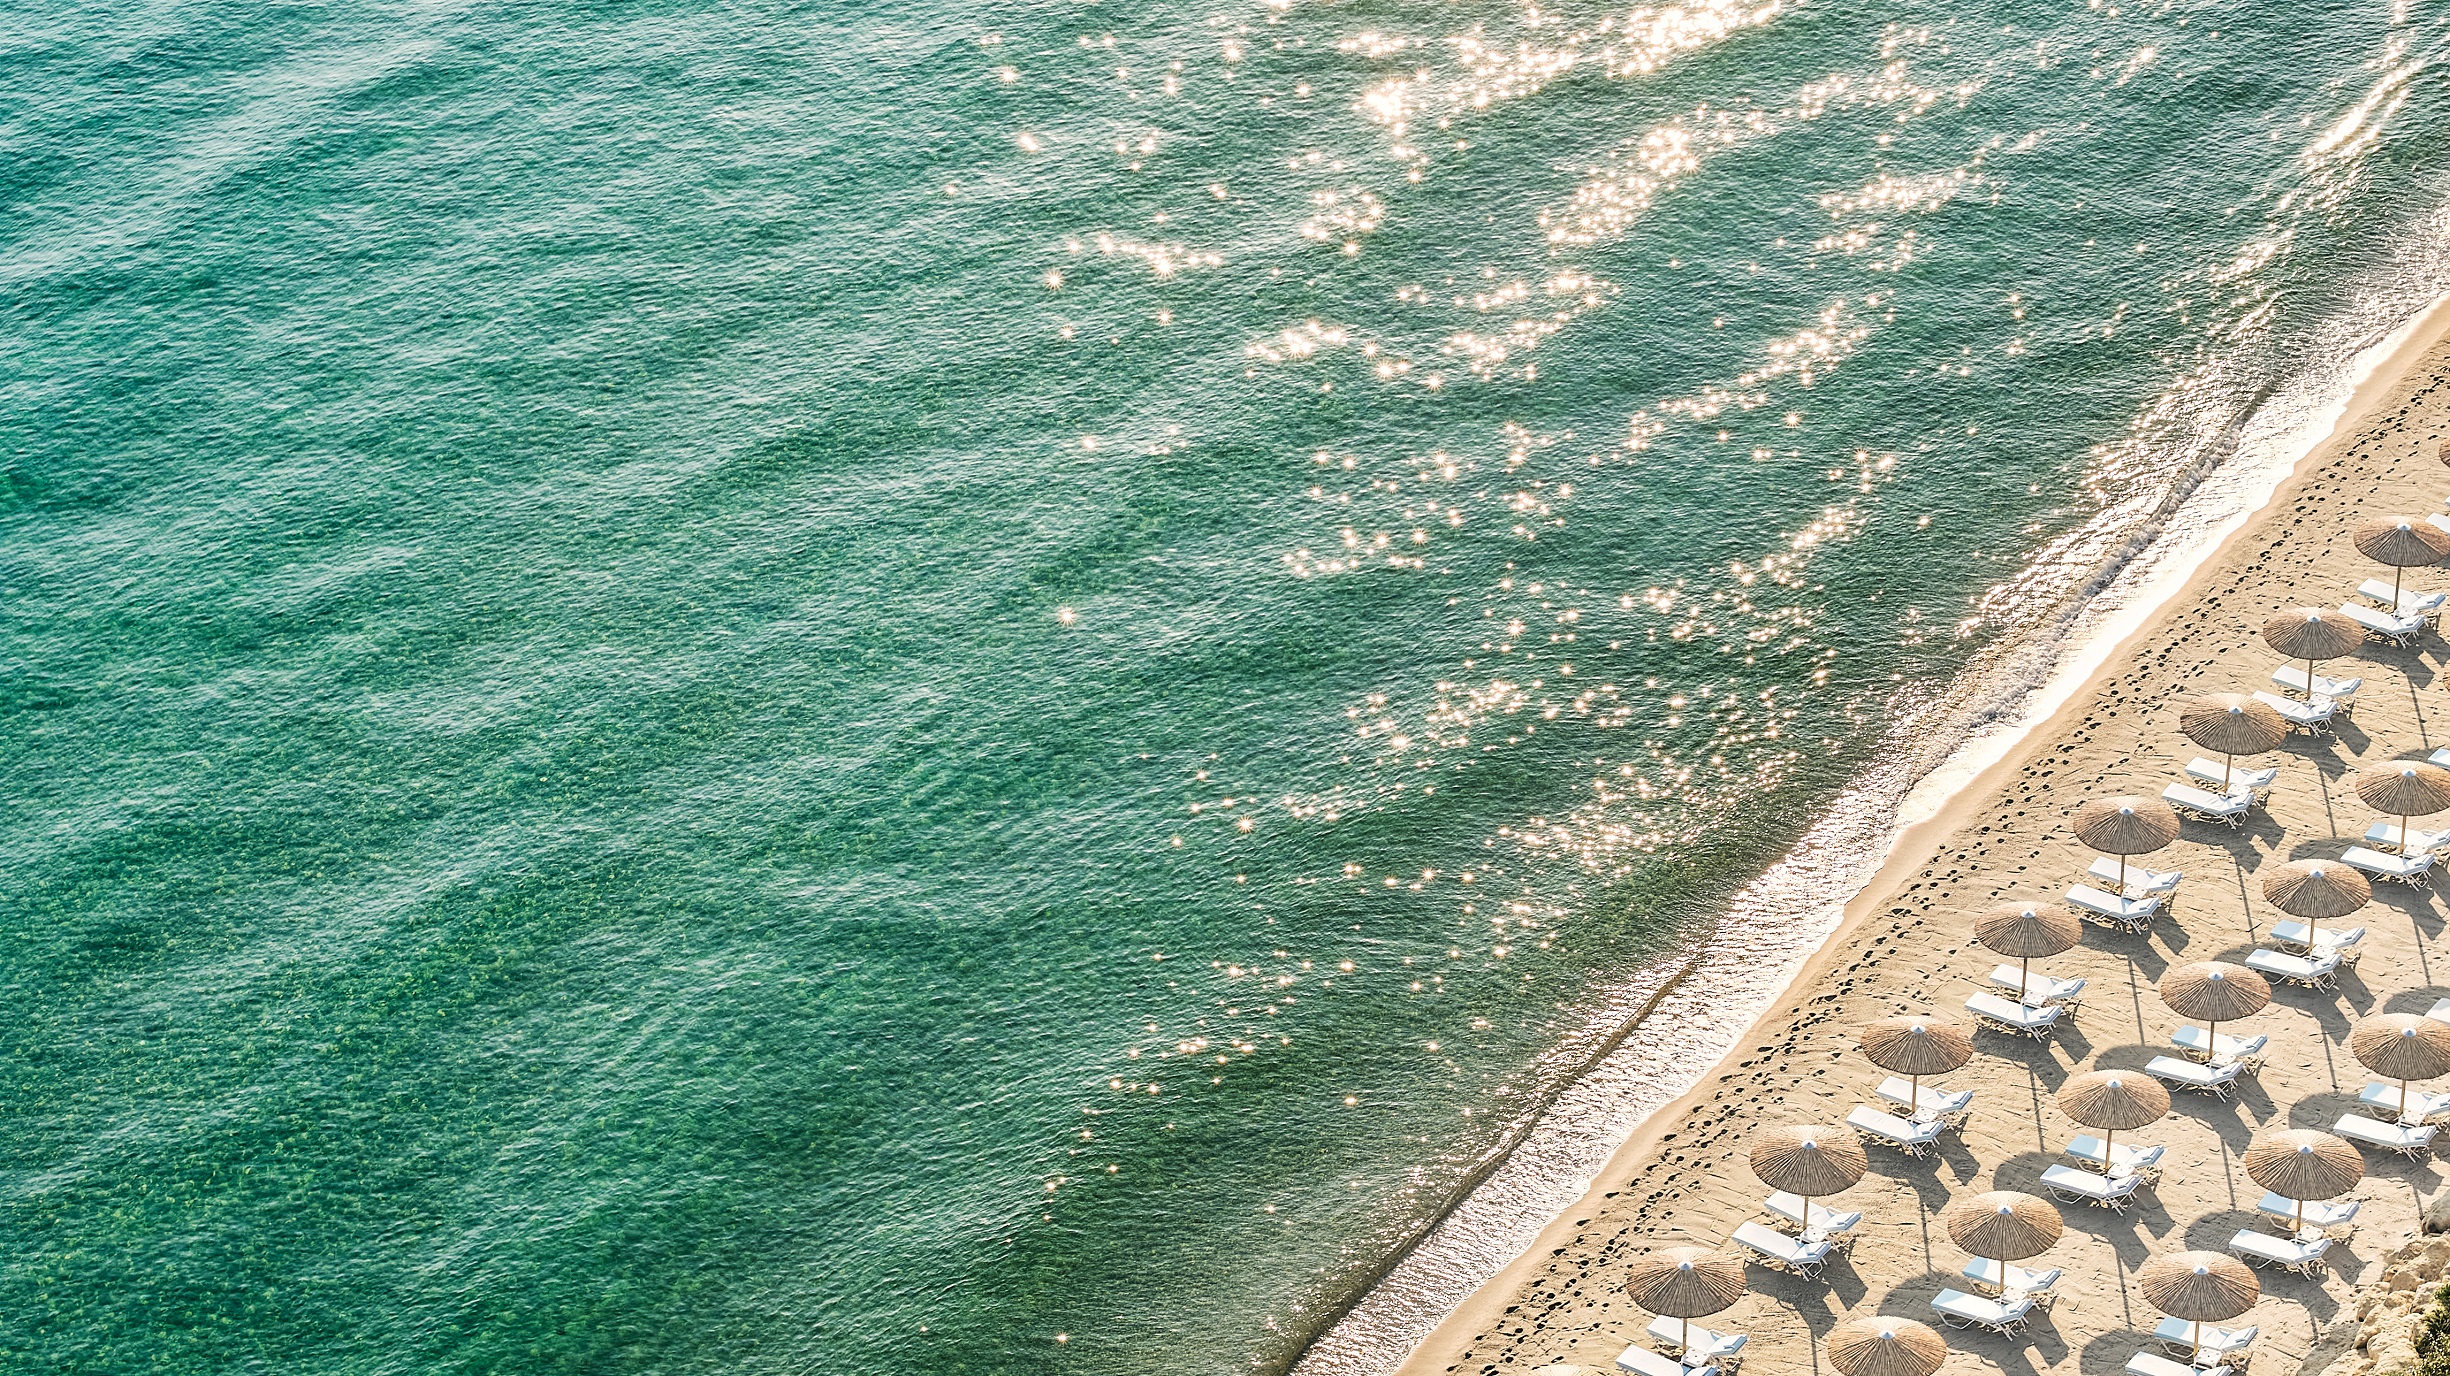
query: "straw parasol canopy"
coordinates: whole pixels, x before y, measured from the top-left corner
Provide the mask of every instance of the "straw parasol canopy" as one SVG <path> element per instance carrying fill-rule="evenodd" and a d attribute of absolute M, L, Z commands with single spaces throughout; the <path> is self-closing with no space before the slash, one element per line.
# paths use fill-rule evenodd
<path fill-rule="evenodd" d="M 2295 1225 L 2303 1227 L 2303 1201 L 2335 1198 L 2357 1184 L 2365 1171 L 2362 1156 L 2352 1144 L 2329 1133 L 2308 1129 L 2285 1129 L 2258 1133 L 2250 1142 L 2242 1158 L 2245 1169 L 2251 1180 L 2273 1193 L 2300 1203 Z"/>
<path fill-rule="evenodd" d="M 1950 1238 L 1958 1247 L 1974 1256 L 2005 1261 L 2023 1260 L 2050 1249 L 2062 1235 L 2063 1223 L 2055 1207 L 2038 1197 L 2014 1191 L 1991 1191 L 1955 1198 L 1942 1211 L 1941 1220 Z"/>
<path fill-rule="evenodd" d="M 2268 618 L 2263 628 L 2263 636 L 2268 644 L 2288 659 L 2302 659 L 2307 662 L 2308 692 L 2310 697 L 2314 663 L 2346 654 L 2361 644 L 2363 631 L 2355 622 L 2337 612 L 2308 607 L 2291 609 Z"/>
<path fill-rule="evenodd" d="M 2138 1288 L 2147 1300 L 2163 1313 L 2196 1324 L 2198 1337 L 2201 1322 L 2233 1319 L 2253 1307 L 2260 1294 L 2259 1283 L 2245 1264 L 2225 1254 L 2206 1251 L 2180 1251 L 2153 1258 L 2137 1271 Z"/>
<path fill-rule="evenodd" d="M 2030 959 L 2058 954 L 2076 946 L 2081 938 L 2081 924 L 2070 910 L 2056 904 L 2040 902 L 2004 904 L 1987 910 L 1976 919 L 1975 940 L 1995 953 L 2019 959 L 2019 993 L 2024 989 Z"/>
<path fill-rule="evenodd" d="M 2259 974 L 2243 966 L 2224 962 L 2194 962 L 2171 968 L 2160 980 L 2157 991 L 2165 1004 L 2183 1017 L 2203 1019 L 2207 1024 L 2207 1039 L 2215 1038 L 2218 1023 L 2260 1012 L 2271 1000 L 2270 984 Z"/>
<path fill-rule="evenodd" d="M 2311 921 L 2346 917 L 2363 907 L 2371 898 L 2370 882 L 2359 872 L 2340 862 L 2309 859 L 2285 863 L 2263 877 L 2261 886 L 2266 899 L 2290 915 Z"/>
<path fill-rule="evenodd" d="M 2354 786 L 2360 798 L 2378 811 L 2399 816 L 2402 851 L 2409 819 L 2415 815 L 2426 815 L 2450 808 L 2450 771 L 2429 763 L 2403 760 L 2389 762 L 2359 771 L 2354 777 Z"/>
<path fill-rule="evenodd" d="M 1832 1329 L 1825 1343 L 1831 1364 L 1844 1376 L 1931 1376 L 1946 1359 L 1948 1348 L 1938 1332 L 1912 1319 L 1876 1315 L 1849 1320 Z"/>
<path fill-rule="evenodd" d="M 1853 1186 L 1865 1173 L 1868 1163 L 1859 1138 L 1851 1129 L 1828 1124 L 1766 1128 L 1754 1134 L 1748 1160 L 1755 1175 L 1772 1189 L 1794 1193 L 1807 1199 L 1833 1194 Z"/>
<path fill-rule="evenodd" d="M 2394 569 L 2393 600 L 2395 610 L 2401 569 L 2435 564 L 2450 554 L 2450 535 L 2413 517 L 2385 516 L 2362 521 L 2352 533 L 2352 542 L 2365 557 Z"/>
<path fill-rule="evenodd" d="M 2116 1131 L 2144 1128 L 2170 1112 L 2169 1091 L 2150 1076 L 2140 1071 L 2103 1069 L 2070 1077 L 2055 1097 L 2060 1110 L 2077 1123 L 2103 1130 L 2105 1163 Z"/>
<path fill-rule="evenodd" d="M 1689 1344 L 1689 1320 L 1719 1312 L 1738 1302 L 1747 1292 L 1743 1264 L 1731 1257 L 1696 1247 L 1673 1247 L 1637 1258 L 1628 1269 L 1626 1289 L 1633 1302 L 1652 1312 L 1685 1321 L 1685 1337 Z"/>
<path fill-rule="evenodd" d="M 2177 838 L 2181 827 L 2175 811 L 2160 799 L 2130 796 L 2088 800 L 2071 814 L 2070 827 L 2081 840 L 2098 850 L 2120 856 L 2119 893 L 2124 896 L 2127 856 L 2158 850 Z"/>
<path fill-rule="evenodd" d="M 2227 774 L 2235 754 L 2258 754 L 2275 748 L 2286 738 L 2287 726 L 2276 710 L 2252 697 L 2238 694 L 2209 694 L 2192 701 L 2181 713 L 2180 730 L 2198 747 L 2221 754 L 2224 760 L 2223 793 L 2227 791 Z"/>
<path fill-rule="evenodd" d="M 1969 1035 L 1955 1024 L 1918 1017 L 1892 1017 L 1867 1024 L 1859 1040 L 1865 1056 L 1881 1069 L 1916 1077 L 1949 1073 L 1970 1061 L 1973 1048 Z"/>
<path fill-rule="evenodd" d="M 2450 1026 L 2415 1014 L 2385 1014 L 2363 1018 L 2352 1028 L 2349 1044 L 2353 1057 L 2376 1074 L 2401 1082 L 2400 1111 L 2406 1110 L 2408 1081 L 2435 1078 L 2450 1072 Z"/>

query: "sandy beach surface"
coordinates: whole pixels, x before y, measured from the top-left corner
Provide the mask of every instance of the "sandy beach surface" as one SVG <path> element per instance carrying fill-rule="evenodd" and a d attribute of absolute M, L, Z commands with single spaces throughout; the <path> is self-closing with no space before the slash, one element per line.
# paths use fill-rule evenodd
<path fill-rule="evenodd" d="M 2265 691 L 2278 660 L 2258 634 L 2269 614 L 2298 605 L 2337 606 L 2380 569 L 2356 552 L 2349 533 L 2367 515 L 2439 513 L 2450 490 L 2450 312 L 2436 308 L 2359 390 L 2332 435 L 2058 713 L 1900 844 L 1836 933 L 1725 1062 L 1628 1140 L 1587 1195 L 1408 1356 L 1404 1376 L 1528 1372 L 1563 1363 L 1606 1372 L 1651 1319 L 1622 1295 L 1627 1262 L 1661 1245 L 1722 1245 L 1766 1195 L 1745 1162 L 1748 1137 L 1759 1126 L 1840 1122 L 1884 1077 L 1855 1048 L 1858 1029 L 1881 1016 L 1928 1013 L 1973 1028 L 1963 1006 L 2000 960 L 1970 941 L 1975 914 L 2006 899 L 2061 897 L 2094 856 L 2067 830 L 2067 815 L 2087 797 L 2160 793 L 2199 752 L 2178 731 L 2180 707 L 2200 693 Z M 1977 1092 L 1970 1122 L 1923 1161 L 1870 1142 L 1871 1173 L 1831 1205 L 1866 1214 L 1856 1247 L 1812 1282 L 1751 1267 L 1752 1294 L 1707 1324 L 1750 1336 L 1750 1371 L 1823 1371 L 1820 1339 L 1842 1319 L 1881 1312 L 1937 1322 L 1929 1301 L 1971 1259 L 1949 1242 L 1936 1216 L 1953 1196 L 1994 1188 L 2033 1191 L 2078 1128 L 2055 1108 L 2054 1091 L 2084 1069 L 2143 1067 L 2183 1022 L 2154 993 L 2173 963 L 2246 957 L 2284 917 L 2263 899 L 2258 874 L 2291 859 L 2337 857 L 2377 818 L 2350 787 L 2357 768 L 2450 745 L 2450 648 L 2432 631 L 2405 650 L 2374 640 L 2321 672 L 2364 679 L 2353 712 L 2328 739 L 2299 736 L 2252 764 L 2281 767 L 2268 804 L 2237 829 L 2189 820 L 2178 842 L 2143 861 L 2187 874 L 2174 907 L 2142 938 L 2088 926 L 2081 946 L 2034 967 L 2091 981 L 2079 1014 L 2046 1043 L 1977 1031 L 1975 1060 L 1944 1083 Z M 2361 960 L 2330 993 L 2280 985 L 2269 1009 L 2222 1032 L 2270 1035 L 2266 1063 L 2232 1101 L 2182 1091 L 2161 1124 L 2119 1138 L 2168 1148 L 2159 1184 L 2128 1214 L 2064 1203 L 2065 1237 L 2033 1265 L 2065 1268 L 2057 1302 L 2018 1340 L 1951 1329 L 1948 1371 L 2119 1372 L 2161 1317 L 2137 1293 L 2133 1274 L 2151 1255 L 2186 1247 L 2223 1250 L 2262 1196 L 2239 1163 L 2250 1136 L 2267 1127 L 2332 1127 L 2370 1078 L 2345 1045 L 2353 1021 L 2376 1012 L 2422 1013 L 2450 992 L 2449 908 L 2433 890 L 2377 884 L 2373 904 L 2345 924 L 2368 927 Z M 2421 1202 L 2444 1183 L 2444 1165 L 2368 1149 L 2356 1232 L 2331 1250 L 2332 1272 L 2315 1280 L 2263 1268 L 2253 1367 L 2292 1370 L 2339 1321 L 2379 1256 L 2415 1233 Z M 2450 587 L 2450 573 L 2411 570 L 2411 587 Z"/>

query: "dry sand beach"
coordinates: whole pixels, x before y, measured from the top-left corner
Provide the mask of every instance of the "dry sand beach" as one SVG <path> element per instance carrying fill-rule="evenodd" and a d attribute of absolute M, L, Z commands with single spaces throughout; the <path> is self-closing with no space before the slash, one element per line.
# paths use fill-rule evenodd
<path fill-rule="evenodd" d="M 2199 751 L 2178 732 L 2180 706 L 2201 693 L 2265 690 L 2278 659 L 2258 634 L 2266 616 L 2291 606 L 2336 606 L 2377 570 L 2349 541 L 2359 518 L 2440 512 L 2450 479 L 2439 454 L 2450 435 L 2450 312 L 2436 308 L 2354 396 L 2330 439 L 2312 450 L 2257 514 L 2048 721 L 1898 847 L 1837 932 L 1728 1059 L 1628 1141 L 1587 1195 L 1410 1354 L 1405 1376 L 1528 1371 L 1563 1363 L 1605 1372 L 1651 1318 L 1622 1295 L 1626 1263 L 1657 1246 L 1723 1244 L 1766 1194 L 1746 1164 L 1747 1137 L 1759 1126 L 1840 1122 L 1884 1077 L 1857 1051 L 1857 1031 L 1878 1017 L 1929 1013 L 1971 1028 L 1963 1006 L 1999 959 L 1970 941 L 1975 914 L 2004 900 L 2060 897 L 2093 856 L 2067 829 L 2068 814 L 2087 797 L 2159 793 Z M 2405 650 L 2373 640 L 2323 672 L 2365 678 L 2353 712 L 2328 739 L 2297 736 L 2255 763 L 2281 766 L 2269 803 L 2238 829 L 2188 820 L 2179 841 L 2144 861 L 2188 875 L 2174 908 L 2143 938 L 2087 927 L 2082 946 L 2035 967 L 2092 982 L 2078 1017 L 2045 1043 L 1979 1031 L 1974 1060 L 1945 1083 L 1978 1091 L 1970 1123 L 1921 1162 L 1870 1142 L 1871 1174 L 1831 1205 L 1866 1214 L 1858 1246 L 1811 1283 L 1751 1267 L 1752 1294 L 1707 1324 L 1749 1335 L 1752 1371 L 1822 1371 L 1820 1338 L 1845 1318 L 1883 1312 L 1937 1323 L 1928 1302 L 1970 1258 L 1950 1244 L 1935 1216 L 1952 1197 L 1992 1188 L 2031 1191 L 2078 1127 L 2057 1111 L 2052 1093 L 2080 1070 L 2143 1067 L 2183 1021 L 2155 996 L 2157 979 L 2176 962 L 2244 958 L 2281 918 L 2264 899 L 2257 874 L 2291 859 L 2337 857 L 2376 818 L 2347 783 L 2357 768 L 2450 745 L 2450 649 L 2431 631 Z M 2423 1013 L 2450 991 L 2449 905 L 2432 890 L 2377 884 L 2362 959 L 2332 994 L 2280 986 L 2266 1011 L 2223 1032 L 2271 1035 L 2267 1062 L 2234 1101 L 2181 1092 L 2165 1121 L 2121 1138 L 2168 1148 L 2158 1187 L 2130 1214 L 2065 1203 L 2066 1236 L 2034 1265 L 2065 1268 L 2059 1301 L 2021 1340 L 1950 1330 L 1948 1371 L 2119 1372 L 2160 1317 L 2135 1291 L 2134 1271 L 2153 1255 L 2186 1247 L 2222 1250 L 2261 1197 L 2238 1163 L 2250 1136 L 2267 1127 L 2331 1127 L 2370 1077 L 2345 1047 L 2352 1021 L 2375 1012 Z M 2421 1202 L 2450 1178 L 2441 1162 L 2367 1150 L 2357 1231 L 2329 1254 L 2335 1269 L 2318 1282 L 2264 1268 L 2254 1366 L 2290 1371 L 2349 1310 L 2380 1256 L 2415 1234 Z M 2410 587 L 2444 587 L 2441 570 L 2412 570 Z"/>

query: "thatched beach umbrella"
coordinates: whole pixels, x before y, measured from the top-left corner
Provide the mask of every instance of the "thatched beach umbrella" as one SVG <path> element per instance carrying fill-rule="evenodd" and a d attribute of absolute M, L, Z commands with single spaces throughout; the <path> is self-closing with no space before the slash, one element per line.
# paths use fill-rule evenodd
<path fill-rule="evenodd" d="M 2206 1251 L 2181 1251 L 2152 1258 L 2137 1273 L 2138 1287 L 2148 1302 L 2164 1313 L 2195 1325 L 2193 1346 L 2199 1354 L 2200 1324 L 2236 1318 L 2251 1309 L 2260 1295 L 2259 1283 L 2245 1264 L 2225 1254 Z"/>
<path fill-rule="evenodd" d="M 2179 835 L 2180 823 L 2175 811 L 2160 799 L 2130 796 L 2089 800 L 2078 807 L 2070 817 L 2070 827 L 2081 840 L 2098 850 L 2120 856 L 2119 893 L 2124 897 L 2126 860 L 2129 855 L 2151 852 L 2166 846 Z"/>
<path fill-rule="evenodd" d="M 2062 1086 L 2055 1099 L 2062 1112 L 2079 1124 L 2104 1131 L 2104 1170 L 2108 1170 L 2116 1130 L 2143 1129 L 2169 1113 L 2171 1101 L 2167 1089 L 2142 1071 L 2104 1069 L 2073 1076 Z"/>
<path fill-rule="evenodd" d="M 2158 992 L 2165 1004 L 2184 1017 L 2205 1020 L 2208 1043 L 2215 1048 L 2218 1023 L 2250 1015 L 2268 1006 L 2272 989 L 2260 974 L 2244 966 L 2223 962 L 2194 962 L 2171 968 L 2159 981 Z"/>
<path fill-rule="evenodd" d="M 1744 1264 L 1731 1257 L 1696 1247 L 1673 1247 L 1638 1258 L 1628 1269 L 1626 1289 L 1633 1302 L 1652 1312 L 1681 1320 L 1682 1327 L 1681 1345 L 1689 1346 L 1689 1319 L 1721 1312 L 1746 1295 Z"/>
<path fill-rule="evenodd" d="M 2415 815 L 2428 815 L 2450 808 L 2450 771 L 2429 763 L 2401 760 L 2363 769 L 2354 776 L 2354 786 L 2360 798 L 2378 811 L 2400 816 L 2400 850 L 2405 853 L 2409 818 Z"/>
<path fill-rule="evenodd" d="M 2450 1026 L 2415 1014 L 2383 1014 L 2362 1018 L 2352 1029 L 2349 1045 L 2356 1060 L 2380 1076 L 2399 1081 L 2401 1090 L 2399 1112 L 2405 1114 L 2409 1081 L 2434 1078 L 2450 1073 Z"/>
<path fill-rule="evenodd" d="M 2371 883 L 2359 872 L 2341 862 L 2312 859 L 2287 862 L 2265 875 L 2260 883 L 2266 899 L 2289 915 L 2312 921 L 2343 918 L 2361 909 L 2371 898 Z"/>
<path fill-rule="evenodd" d="M 1864 1055 L 1881 1069 L 1910 1077 L 1910 1102 L 1919 1107 L 1919 1079 L 1926 1075 L 1947 1074 L 1968 1063 L 1974 1049 L 1969 1035 L 1957 1025 L 1928 1018 L 1894 1017 L 1867 1024 L 1859 1041 Z"/>
<path fill-rule="evenodd" d="M 1987 910 L 1976 919 L 1975 941 L 1993 952 L 2019 959 L 2019 993 L 2021 998 L 2031 958 L 2053 956 L 2074 947 L 2081 940 L 2081 922 L 2061 905 L 2041 902 L 2009 903 Z"/>
<path fill-rule="evenodd" d="M 2308 1129 L 2285 1129 L 2258 1133 L 2249 1143 L 2242 1161 L 2251 1180 L 2273 1193 L 2298 1203 L 2294 1227 L 2303 1228 L 2305 1201 L 2331 1199 L 2354 1187 L 2365 1173 L 2362 1155 L 2350 1142 L 2329 1133 Z"/>
<path fill-rule="evenodd" d="M 2266 642 L 2288 659 L 2304 659 L 2307 664 L 2307 696 L 2311 698 L 2314 669 L 2316 662 L 2346 654 L 2362 643 L 2363 631 L 2355 622 L 2337 612 L 2316 608 L 2297 608 L 2269 617 L 2262 630 Z"/>
<path fill-rule="evenodd" d="M 1771 1189 L 1796 1194 L 1803 1199 L 1804 1226 L 1809 1229 L 1812 1198 L 1840 1193 L 1860 1180 L 1869 1165 L 1861 1141 L 1851 1129 L 1832 1125 L 1804 1125 L 1762 1129 L 1754 1134 L 1748 1160 L 1755 1175 Z"/>
<path fill-rule="evenodd" d="M 2227 791 L 2235 754 L 2259 754 L 2275 748 L 2286 738 L 2287 726 L 2280 714 L 2267 704 L 2241 694 L 2209 694 L 2195 700 L 2181 712 L 2181 731 L 2197 746 L 2224 756 L 2223 794 Z"/>
<path fill-rule="evenodd" d="M 2394 568 L 2392 612 L 2396 616 L 2401 572 L 2406 568 L 2436 564 L 2450 554 L 2450 535 L 2425 522 L 2402 516 L 2387 516 L 2364 520 L 2353 531 L 2352 540 L 2359 552 L 2379 563 Z"/>
<path fill-rule="evenodd" d="M 1931 1376 L 1946 1359 L 1948 1348 L 1938 1332 L 1912 1319 L 1877 1315 L 1848 1320 L 1831 1330 L 1825 1346 L 1832 1365 L 1844 1376 Z"/>
<path fill-rule="evenodd" d="M 2064 1228 L 2058 1211 L 2045 1200 L 2019 1192 L 2001 1190 L 1962 1196 L 1948 1203 L 1940 1218 L 1953 1243 L 1973 1256 L 2003 1261 L 2024 1260 L 2049 1249 L 2058 1241 Z"/>

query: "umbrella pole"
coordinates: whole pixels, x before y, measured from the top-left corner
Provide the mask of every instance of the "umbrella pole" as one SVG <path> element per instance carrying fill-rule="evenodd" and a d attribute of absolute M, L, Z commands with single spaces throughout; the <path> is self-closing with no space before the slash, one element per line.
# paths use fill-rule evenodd
<path fill-rule="evenodd" d="M 2126 899 L 2126 877 L 2128 858 L 2124 852 L 2120 854 L 2119 891 L 2118 896 L 2122 902 Z"/>
<path fill-rule="evenodd" d="M 1909 1119 L 1919 1112 L 1919 1074 L 1910 1077 L 1909 1111 Z"/>
<path fill-rule="evenodd" d="M 2399 1106 L 2399 1114 L 2403 1119 L 2407 1111 L 2408 1091 L 2409 1080 L 2403 1078 L 2401 1082 L 2401 1092 Z"/>
<path fill-rule="evenodd" d="M 2303 1229 L 2303 1213 L 2305 1201 L 2299 1200 L 2297 1204 L 2296 1214 L 2293 1232 L 2301 1233 Z"/>
<path fill-rule="evenodd" d="M 2315 676 L 2315 659 L 2309 655 L 2308 664 L 2306 696 L 2309 703 L 2313 700 L 2316 695 L 2314 690 Z"/>
<path fill-rule="evenodd" d="M 2217 1020 L 2207 1020 L 2207 1063 L 2216 1063 L 2218 1058 L 2217 1043 Z"/>
<path fill-rule="evenodd" d="M 2020 1002 L 2024 1001 L 2028 993 L 2029 985 L 2029 966 L 2030 956 L 2020 957 L 2018 994 Z"/>
<path fill-rule="evenodd" d="M 2115 1129 L 2105 1129 L 2103 1173 L 2107 1176 L 2115 1174 L 2114 1165 L 2114 1145 Z"/>
<path fill-rule="evenodd" d="M 2391 614 L 2395 616 L 2399 615 L 2399 600 L 2402 570 L 2399 566 L 2394 565 L 2393 596 Z"/>
<path fill-rule="evenodd" d="M 2228 793 L 2233 769 L 2233 755 L 2224 753 L 2224 775 L 2222 789 L 2224 796 Z"/>
<path fill-rule="evenodd" d="M 2190 1344 L 2191 1349 L 2190 1362 L 2200 1357 L 2200 1319 L 2193 1322 Z"/>
<path fill-rule="evenodd" d="M 1680 1318 L 1680 1345 L 1688 1355 L 1690 1346 L 1689 1337 L 1689 1318 Z"/>

